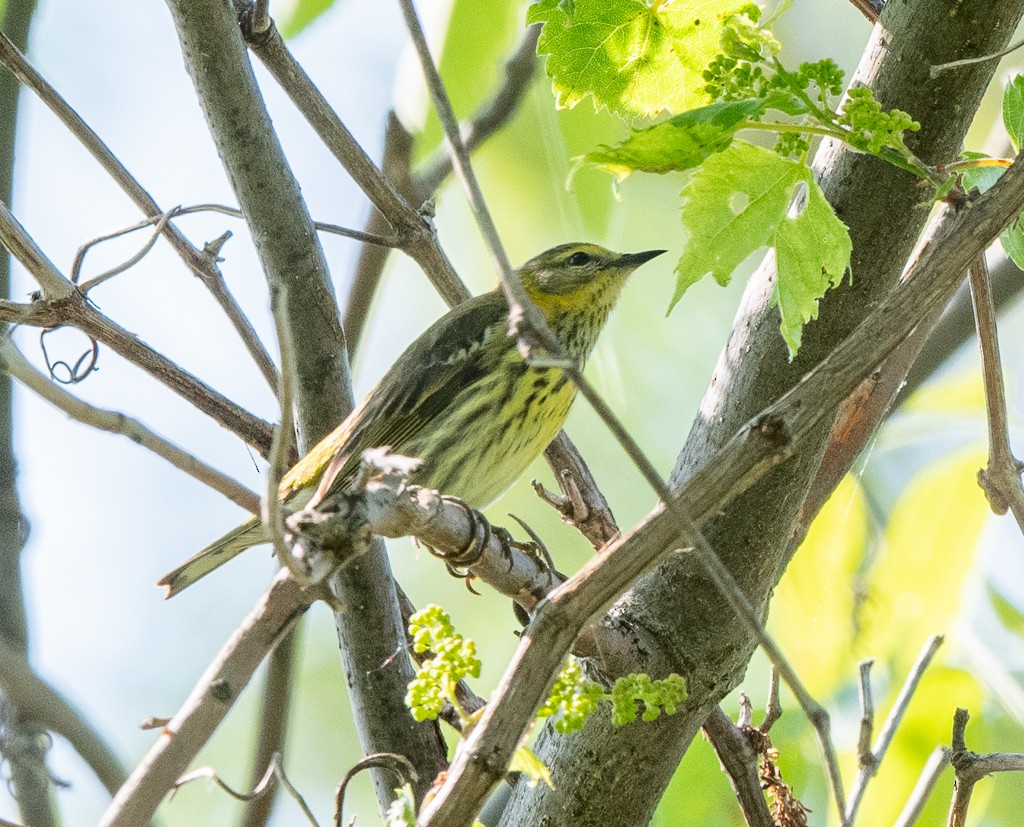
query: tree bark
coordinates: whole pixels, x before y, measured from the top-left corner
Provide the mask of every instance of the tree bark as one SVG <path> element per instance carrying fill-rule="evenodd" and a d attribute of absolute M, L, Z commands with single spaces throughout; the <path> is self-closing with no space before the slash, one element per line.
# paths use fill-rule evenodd
<path fill-rule="evenodd" d="M 516 787 L 501 824 L 643 825 L 648 822 L 681 757 L 711 707 L 740 682 L 755 646 L 745 628 L 729 611 L 693 556 L 677 554 L 623 597 L 612 611 L 614 622 L 643 627 L 661 642 L 662 650 L 646 653 L 654 677 L 673 671 L 686 676 L 690 698 L 685 709 L 662 723 L 611 729 L 604 719 L 594 720 L 582 733 L 566 738 L 545 730 L 536 750 L 556 779 L 556 789 Z M 799 356 L 790 363 L 779 330 L 779 315 L 768 304 L 774 281 L 774 263 L 767 261 L 749 281 L 728 342 L 670 479 L 675 490 L 706 462 L 747 420 L 794 385 L 832 350 L 871 310 L 897 280 L 929 214 L 919 204 L 926 195 L 911 176 L 874 159 L 829 143 L 820 148 L 815 166 L 826 195 L 850 229 L 853 242 L 852 279 L 824 297 L 819 320 L 806 327 Z M 1024 3 L 975 0 L 953 3 L 918 0 L 887 4 L 853 82 L 872 86 L 883 107 L 908 110 L 923 125 L 910 144 L 927 164 L 953 161 L 995 68 L 995 61 L 928 77 L 931 65 L 995 52 L 1005 46 L 1021 16 Z M 823 425 L 817 439 L 804 442 L 799 453 L 752 488 L 705 529 L 707 539 L 755 606 L 767 614 L 768 600 L 791 557 L 795 523 L 830 430 Z"/>

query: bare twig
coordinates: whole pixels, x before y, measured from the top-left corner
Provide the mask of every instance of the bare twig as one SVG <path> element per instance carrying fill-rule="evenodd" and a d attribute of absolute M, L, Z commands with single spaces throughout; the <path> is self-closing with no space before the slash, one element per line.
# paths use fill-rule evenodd
<path fill-rule="evenodd" d="M 871 750 L 871 740 L 874 723 L 874 706 L 870 680 L 870 674 L 874 659 L 866 659 L 859 664 L 859 698 L 861 709 L 861 718 L 857 750 L 859 767 L 863 770 L 874 773 L 875 765 L 875 757 Z"/>
<path fill-rule="evenodd" d="M 371 767 L 390 770 L 399 782 L 399 786 L 410 781 L 416 780 L 416 771 L 413 765 L 404 755 L 391 753 L 380 753 L 366 756 L 349 769 L 337 788 L 335 796 L 335 809 L 333 823 L 336 827 L 341 827 L 344 804 L 344 798 L 348 783 L 359 773 Z"/>
<path fill-rule="evenodd" d="M 949 761 L 950 750 L 946 747 L 938 746 L 930 755 L 923 768 L 918 780 L 898 818 L 894 823 L 893 827 L 912 827 L 920 816 L 931 793 Z"/>
<path fill-rule="evenodd" d="M 758 753 L 751 744 L 744 729 L 734 724 L 720 707 L 716 707 L 702 726 L 713 746 L 731 785 L 746 823 L 750 827 L 771 827 L 775 824 L 764 797 L 758 772 Z"/>
<path fill-rule="evenodd" d="M 979 255 L 970 268 L 969 276 L 979 343 L 984 381 L 989 438 L 989 454 L 987 467 L 979 472 L 978 481 L 985 492 L 993 512 L 1004 515 L 1008 509 L 1012 512 L 1020 529 L 1024 532 L 1024 487 L 1020 481 L 1024 465 L 1013 456 L 1010 441 L 1006 402 L 998 340 L 996 313 L 984 255 Z"/>
<path fill-rule="evenodd" d="M 35 393 L 75 419 L 96 428 L 125 436 L 226 497 L 243 508 L 252 512 L 258 511 L 259 499 L 253 492 L 152 432 L 137 420 L 122 413 L 98 408 L 75 397 L 37 371 L 31 366 L 8 336 L 1 336 L 0 341 L 0 367 Z"/>
<path fill-rule="evenodd" d="M 995 53 L 971 58 L 967 58 L 931 66 L 929 72 L 931 77 L 934 78 L 940 74 L 954 69 L 997 60 L 1021 48 L 1024 44 L 1024 40 L 1020 40 Z"/>
<path fill-rule="evenodd" d="M 503 82 L 491 100 L 478 111 L 463 130 L 467 151 L 472 152 L 512 118 L 526 93 L 537 62 L 536 43 L 539 27 L 530 27 L 506 64 Z M 385 135 L 382 172 L 395 188 L 412 204 L 424 204 L 452 171 L 451 160 L 446 152 L 442 152 L 421 175 L 413 175 L 411 168 L 411 137 L 394 115 L 390 112 Z M 387 259 L 387 251 L 368 248 L 363 250 L 356 268 L 344 317 L 345 328 L 349 343 L 350 355 L 354 353 L 362 334 L 368 310 Z M 368 219 L 367 232 L 382 233 L 388 230 L 387 221 L 379 211 L 374 211 Z"/>
<path fill-rule="evenodd" d="M 765 715 L 759 727 L 760 731 L 768 733 L 772 727 L 781 717 L 783 712 L 780 700 L 780 684 L 778 670 L 772 665 L 769 677 L 769 687 L 768 696 L 766 702 Z"/>
<path fill-rule="evenodd" d="M 943 635 L 933 635 L 923 646 L 915 663 L 908 675 L 875 743 L 869 751 L 863 751 L 864 732 L 862 728 L 862 737 L 858 752 L 860 757 L 857 777 L 853 786 L 846 815 L 847 824 L 853 824 L 868 783 L 876 773 L 912 698 L 927 668 L 944 640 Z M 870 689 L 867 672 L 862 663 L 862 690 L 870 699 Z"/>
<path fill-rule="evenodd" d="M 0 201 L 0 245 L 8 250 L 27 270 L 40 286 L 43 300 L 58 301 L 69 299 L 75 289 L 32 240 L 28 233 L 5 204 Z"/>
<path fill-rule="evenodd" d="M 724 502 L 745 490 L 792 453 L 800 440 L 814 429 L 913 328 L 917 321 L 948 300 L 976 252 L 985 248 L 1024 208 L 1023 165 L 1017 160 L 995 186 L 954 219 L 934 227 L 905 280 L 829 356 L 780 399 L 761 412 L 682 485 L 677 495 L 698 520 L 718 511 Z M 533 712 L 548 691 L 548 679 L 580 629 L 636 578 L 662 560 L 680 542 L 677 524 L 662 504 L 642 525 L 612 545 L 555 592 L 538 609 L 479 724 L 470 733 L 448 773 L 447 781 L 420 814 L 425 824 L 451 824 L 473 812 L 502 773 Z M 936 233 L 948 243 L 936 244 Z"/>
<path fill-rule="evenodd" d="M 181 787 L 195 780 L 204 779 L 211 780 L 225 793 L 236 800 L 249 804 L 269 798 L 274 788 L 273 781 L 278 781 L 288 792 L 290 796 L 298 805 L 309 824 L 313 827 L 319 827 L 318 822 L 303 797 L 289 780 L 283 768 L 282 758 L 280 754 L 274 754 L 257 784 L 248 793 L 240 793 L 225 783 L 212 768 L 202 768 L 192 771 L 178 779 L 172 788 L 175 792 Z"/>
<path fill-rule="evenodd" d="M 467 295 L 466 289 L 436 241 L 433 225 L 401 196 L 369 158 L 289 51 L 273 25 L 261 34 L 251 31 L 247 24 L 247 14 L 241 16 L 243 34 L 250 47 L 273 75 L 326 146 L 386 218 L 399 237 L 402 249 L 417 261 L 442 296 L 449 304 L 456 303 Z"/>
<path fill-rule="evenodd" d="M 974 785 L 983 778 L 995 772 L 1024 772 L 1024 753 L 1001 753 L 977 754 L 969 751 L 966 746 L 965 732 L 970 713 L 965 709 L 959 707 L 954 715 L 950 760 L 955 772 L 954 791 L 949 814 L 948 827 L 966 827 L 968 809 Z"/>
<path fill-rule="evenodd" d="M 104 344 L 169 387 L 205 413 L 215 419 L 265 455 L 269 449 L 271 438 L 271 426 L 237 406 L 103 315 L 62 275 L 8 211 L 0 204 L 0 245 L 10 250 L 37 280 L 44 278 L 65 295 L 58 299 L 41 299 L 28 305 L 0 301 L 0 321 L 25 324 L 30 323 L 47 327 L 74 325 L 87 335 Z M 58 278 L 67 286 L 67 292 L 57 283 Z"/>
<path fill-rule="evenodd" d="M 265 656 L 294 625 L 311 603 L 313 596 L 302 590 L 286 571 L 282 571 L 199 681 L 189 698 L 159 736 L 156 742 L 120 789 L 100 822 L 105 827 L 132 827 L 145 823 L 233 705 Z"/>
<path fill-rule="evenodd" d="M 164 213 L 152 197 L 130 173 L 98 136 L 57 92 L 30 64 L 22 53 L 4 36 L 0 34 L 0 62 L 27 87 L 31 89 L 85 147 L 147 217 L 154 218 Z M 172 223 L 166 227 L 166 234 L 172 246 L 186 264 L 201 280 L 223 309 L 264 377 L 273 390 L 277 388 L 276 369 L 251 324 L 226 287 L 215 258 L 194 247 Z"/>
<path fill-rule="evenodd" d="M 470 120 L 460 131 L 467 151 L 471 153 L 480 145 L 506 124 L 517 110 L 528 89 L 537 66 L 537 43 L 541 29 L 540 23 L 528 27 L 516 48 L 504 65 L 504 79 L 496 93 Z M 426 197 L 435 192 L 453 170 L 450 153 L 441 151 L 437 158 L 433 159 L 424 172 L 414 177 L 413 182 L 416 192 Z"/>

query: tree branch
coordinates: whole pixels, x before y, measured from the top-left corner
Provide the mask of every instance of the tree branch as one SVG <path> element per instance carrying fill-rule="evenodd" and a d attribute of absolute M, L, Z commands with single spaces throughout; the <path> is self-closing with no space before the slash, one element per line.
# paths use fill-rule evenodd
<path fill-rule="evenodd" d="M 792 454 L 877 363 L 896 347 L 924 315 L 946 302 L 974 254 L 986 247 L 1024 208 L 1024 190 L 1012 191 L 1024 177 L 1024 163 L 1016 162 L 997 186 L 956 218 L 941 225 L 941 243 L 933 238 L 924 248 L 909 277 L 830 356 L 777 402 L 763 411 L 684 483 L 676 496 L 698 523 L 719 512 Z M 502 776 L 515 746 L 545 695 L 556 668 L 582 628 L 638 576 L 664 559 L 675 548 L 687 544 L 666 506 L 661 503 L 646 521 L 591 561 L 541 603 L 481 721 L 470 734 L 449 771 L 446 782 L 420 815 L 423 824 L 456 825 L 468 822 L 491 787 Z"/>
<path fill-rule="evenodd" d="M 958 708 L 954 717 L 952 737 L 952 749 L 949 759 L 955 771 L 954 791 L 949 814 L 948 823 L 949 827 L 966 827 L 968 810 L 974 786 L 979 780 L 993 773 L 1011 771 L 1024 773 L 1024 754 L 1016 753 L 1005 753 L 977 754 L 969 751 L 966 746 L 965 731 L 969 716 L 967 709 Z"/>
<path fill-rule="evenodd" d="M 287 571 L 282 571 L 202 677 L 180 710 L 163 729 L 156 742 L 119 790 L 100 822 L 101 827 L 135 827 L 148 821 L 164 797 L 210 737 L 239 696 L 266 655 L 282 637 L 288 633 L 309 606 L 313 598 L 301 589 Z"/>
<path fill-rule="evenodd" d="M 324 256 L 306 207 L 266 111 L 233 9 L 219 0 L 168 0 L 180 39 L 186 63 L 229 178 L 254 239 L 273 299 L 277 293 L 295 350 L 295 390 L 300 454 L 329 434 L 353 407 L 345 341 Z M 415 723 L 408 715 L 402 699 L 414 672 L 407 658 L 394 656 L 405 648 L 393 579 L 383 544 L 378 542 L 357 564 L 339 571 L 331 585 L 341 606 L 359 605 L 360 611 L 335 611 L 352 710 L 365 752 L 403 753 L 411 760 L 420 779 L 415 789 L 422 796 L 445 763 L 443 743 L 432 722 Z M 304 91 L 303 101 L 324 118 L 337 120 L 301 69 L 273 46 L 281 41 L 271 26 L 262 41 L 284 61 L 276 67 L 298 81 L 288 92 Z M 392 779 L 373 769 L 374 786 L 382 806 L 393 798 Z M 389 197 L 387 182 L 373 178 L 378 197 Z M 243 6 L 241 15 L 244 25 L 249 6 Z M 338 147 L 336 131 L 329 146 Z M 434 245 L 422 249 L 439 254 Z"/>
<path fill-rule="evenodd" d="M 972 264 L 968 272 L 980 350 L 985 392 L 989 440 L 989 454 L 987 467 L 978 472 L 978 481 L 985 493 L 995 514 L 1005 514 L 1009 509 L 1013 514 L 1019 527 L 1024 533 L 1024 487 L 1021 480 L 1024 465 L 1013 456 L 1010 439 L 997 329 L 996 311 L 985 258 L 982 253 Z"/>
<path fill-rule="evenodd" d="M 152 197 L 130 173 L 99 137 L 43 77 L 31 65 L 16 45 L 0 35 L 0 63 L 28 88 L 32 90 L 93 156 L 144 214 L 147 218 L 155 219 L 164 213 Z M 276 369 L 251 324 L 227 288 L 215 258 L 194 247 L 172 222 L 165 227 L 166 235 L 172 246 L 192 272 L 199 277 L 226 314 L 272 390 L 277 390 Z"/>

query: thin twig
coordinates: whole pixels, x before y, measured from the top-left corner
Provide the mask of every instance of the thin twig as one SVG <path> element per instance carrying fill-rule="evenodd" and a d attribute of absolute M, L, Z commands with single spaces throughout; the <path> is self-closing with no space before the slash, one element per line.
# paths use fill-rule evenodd
<path fill-rule="evenodd" d="M 862 754 L 857 776 L 852 789 L 846 816 L 847 824 L 852 825 L 855 819 L 869 781 L 875 775 L 916 690 L 924 674 L 944 640 L 944 635 L 933 635 L 923 646 L 900 691 L 873 746 L 867 755 Z"/>
<path fill-rule="evenodd" d="M 14 217 L 0 203 L 0 245 L 9 249 L 37 281 L 41 279 L 63 292 L 62 282 L 69 290 L 60 298 L 48 299 L 42 298 L 29 305 L 0 302 L 0 320 L 15 323 L 33 323 L 49 327 L 73 325 L 92 338 L 108 346 L 127 360 L 165 384 L 200 410 L 213 418 L 265 455 L 269 448 L 272 437 L 271 426 L 233 403 L 102 314 L 62 275 Z"/>
<path fill-rule="evenodd" d="M 870 680 L 870 673 L 874 662 L 873 658 L 860 662 L 858 673 L 859 698 L 861 709 L 861 717 L 857 748 L 859 768 L 873 773 L 875 766 L 874 756 L 871 750 L 871 741 L 874 723 L 874 708 L 873 697 Z"/>
<path fill-rule="evenodd" d="M 988 62 L 999 59 L 1011 53 L 1024 46 L 1024 40 L 1020 40 L 995 53 L 971 58 L 962 59 L 932 66 L 929 71 L 930 77 L 933 78 L 944 72 L 954 69 Z"/>
<path fill-rule="evenodd" d="M 308 823 L 314 827 L 320 826 L 305 800 L 288 778 L 283 768 L 282 758 L 279 753 L 273 755 L 257 784 L 247 793 L 238 792 L 221 779 L 212 768 L 206 767 L 192 771 L 178 779 L 171 790 L 176 792 L 179 788 L 193 781 L 201 779 L 212 780 L 221 790 L 234 799 L 249 804 L 266 799 L 275 788 L 273 782 L 278 781 L 288 792 L 293 800 L 297 803 Z"/>
<path fill-rule="evenodd" d="M 250 490 L 154 433 L 137 420 L 122 413 L 98 408 L 74 396 L 33 368 L 8 336 L 1 336 L 0 341 L 0 367 L 36 394 L 75 419 L 96 428 L 125 436 L 216 491 L 251 513 L 259 510 L 259 498 Z"/>
<path fill-rule="evenodd" d="M 717 705 L 704 723 L 703 728 L 715 751 L 730 783 L 746 823 L 750 827 L 771 827 L 775 824 L 762 791 L 758 770 L 758 754 L 751 744 L 745 731 L 731 721 L 729 716 Z"/>
<path fill-rule="evenodd" d="M 275 754 L 283 754 L 285 745 L 292 706 L 294 683 L 302 627 L 299 623 L 293 630 L 283 637 L 270 655 L 263 687 L 258 730 L 250 775 L 250 787 L 256 787 L 260 781 L 260 773 L 272 763 Z M 271 788 L 266 794 L 250 801 L 247 805 L 239 823 L 241 827 L 263 827 L 269 820 L 276 798 L 276 788 Z"/>
<path fill-rule="evenodd" d="M 152 218 L 164 214 L 156 202 L 98 136 L 44 78 L 34 69 L 21 52 L 7 38 L 0 34 L 0 65 L 4 66 L 43 102 L 82 144 L 146 216 Z M 168 224 L 166 232 L 169 242 L 185 263 L 210 291 L 235 328 L 261 373 L 272 389 L 277 388 L 276 369 L 250 322 L 227 288 L 214 258 L 194 247 L 173 224 Z"/>
<path fill-rule="evenodd" d="M 1024 465 L 1014 457 L 1010 443 L 1009 428 L 999 346 L 996 313 L 984 255 L 979 255 L 968 271 L 980 350 L 984 382 L 989 439 L 989 454 L 987 467 L 979 472 L 978 481 L 985 492 L 993 512 L 1004 515 L 1008 509 L 1012 512 L 1020 529 L 1024 533 L 1024 487 L 1021 480 Z"/>
<path fill-rule="evenodd" d="M 466 288 L 438 244 L 433 225 L 402 197 L 370 159 L 287 48 L 273 24 L 262 34 L 250 31 L 244 13 L 241 18 L 243 35 L 252 50 L 268 69 L 326 146 L 389 222 L 402 241 L 402 247 L 423 269 L 445 301 L 452 304 L 462 300 L 467 294 Z"/>
<path fill-rule="evenodd" d="M 293 626 L 310 605 L 313 596 L 303 591 L 285 569 L 280 573 L 198 682 L 192 693 L 120 789 L 101 820 L 102 827 L 133 827 L 146 823 L 168 791 L 185 770 L 231 708 L 263 659 Z"/>
<path fill-rule="evenodd" d="M 28 233 L 5 204 L 0 201 L 0 247 L 6 248 L 28 271 L 40 287 L 42 292 L 42 299 L 50 301 L 60 301 L 68 298 L 74 293 L 74 286 L 65 278 L 36 244 L 32 240 Z M 0 42 L 4 39 L 0 33 Z"/>
<path fill-rule="evenodd" d="M 759 727 L 760 731 L 767 734 L 775 723 L 781 718 L 783 711 L 780 700 L 780 684 L 778 671 L 773 665 L 770 670 L 768 696 L 766 702 L 765 715 Z"/>
<path fill-rule="evenodd" d="M 938 746 L 931 754 L 923 767 L 915 786 L 898 818 L 894 823 L 893 827 L 913 827 L 923 811 L 929 797 L 949 761 L 950 749 L 944 746 Z"/>
<path fill-rule="evenodd" d="M 527 27 L 519 43 L 504 65 L 504 79 L 495 95 L 473 115 L 468 124 L 460 130 L 467 152 L 471 153 L 480 145 L 506 124 L 515 113 L 526 94 L 538 63 L 537 44 L 541 29 L 541 24 L 534 24 Z M 442 151 L 430 162 L 424 172 L 414 177 L 413 182 L 416 192 L 426 197 L 435 192 L 453 170 L 452 159 L 449 153 Z"/>

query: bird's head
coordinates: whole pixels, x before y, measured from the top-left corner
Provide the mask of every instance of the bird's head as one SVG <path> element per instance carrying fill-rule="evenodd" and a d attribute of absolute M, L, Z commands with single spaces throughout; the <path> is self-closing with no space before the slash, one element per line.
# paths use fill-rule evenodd
<path fill-rule="evenodd" d="M 518 271 L 523 284 L 531 299 L 548 315 L 558 311 L 584 310 L 593 303 L 613 305 L 627 278 L 636 268 L 665 251 L 659 250 L 621 254 L 592 243 L 568 243 L 551 248 L 525 263 Z"/>

